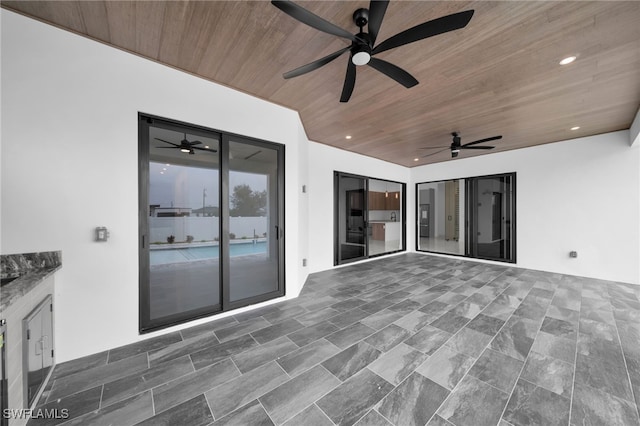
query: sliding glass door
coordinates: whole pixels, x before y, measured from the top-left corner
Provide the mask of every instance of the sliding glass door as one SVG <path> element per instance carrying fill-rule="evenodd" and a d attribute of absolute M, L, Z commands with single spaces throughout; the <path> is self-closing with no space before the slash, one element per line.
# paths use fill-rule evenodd
<path fill-rule="evenodd" d="M 334 172 L 334 222 L 335 226 L 334 239 L 334 265 L 351 262 L 389 253 L 405 250 L 405 184 L 401 183 L 338 172 Z"/>
<path fill-rule="evenodd" d="M 416 212 L 417 216 L 416 227 L 416 250 L 515 263 L 515 173 L 496 175 L 420 183 L 416 185 Z"/>
<path fill-rule="evenodd" d="M 284 295 L 283 262 L 283 170 L 284 154 L 282 146 L 141 115 L 139 128 L 140 212 L 140 331 L 147 331 Z"/>
<path fill-rule="evenodd" d="M 468 211 L 469 223 L 469 234 L 475 237 L 469 240 L 467 251 L 471 257 L 495 260 L 514 261 L 515 257 L 514 232 L 513 226 L 514 222 L 514 196 L 515 174 L 508 174 L 467 179 L 467 191 L 469 195 Z"/>

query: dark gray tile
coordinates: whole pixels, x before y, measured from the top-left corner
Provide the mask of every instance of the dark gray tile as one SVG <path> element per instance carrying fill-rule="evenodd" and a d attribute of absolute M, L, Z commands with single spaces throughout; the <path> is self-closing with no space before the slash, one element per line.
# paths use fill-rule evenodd
<path fill-rule="evenodd" d="M 520 360 L 525 360 L 534 341 L 540 323 L 528 319 L 512 316 L 501 330 L 491 342 L 490 347 L 495 350 Z"/>
<path fill-rule="evenodd" d="M 634 356 L 640 360 L 640 323 L 619 321 L 617 324 L 617 328 L 621 344 L 623 348 L 625 355 L 630 356 Z"/>
<path fill-rule="evenodd" d="M 509 356 L 493 350 L 487 349 L 480 357 L 469 371 L 469 375 L 473 376 L 491 385 L 508 394 L 510 394 L 517 380 L 523 366 L 523 361 L 518 360 Z"/>
<path fill-rule="evenodd" d="M 538 386 L 570 399 L 572 390 L 574 365 L 551 357 L 534 352 L 530 352 L 520 377 Z"/>
<path fill-rule="evenodd" d="M 214 422 L 211 426 L 243 426 L 247 425 L 256 426 L 272 426 L 274 424 L 258 400 L 254 400 L 248 404 L 236 410 L 230 414 Z"/>
<path fill-rule="evenodd" d="M 253 318 L 215 331 L 215 334 L 220 341 L 220 342 L 224 342 L 264 328 L 272 325 L 262 317 L 256 317 L 258 318 Z"/>
<path fill-rule="evenodd" d="M 546 315 L 548 317 L 554 318 L 566 321 L 574 325 L 577 325 L 580 316 L 579 312 L 563 308 L 558 307 L 551 304 L 548 308 Z"/>
<path fill-rule="evenodd" d="M 549 290 L 547 289 L 534 287 L 530 290 L 529 295 L 529 296 L 533 296 L 550 300 L 553 298 L 554 291 L 553 290 Z"/>
<path fill-rule="evenodd" d="M 523 301 L 519 307 L 515 310 L 514 315 L 515 315 L 537 321 L 542 320 L 544 317 L 548 307 L 549 303 L 548 299 L 541 298 L 529 295 Z"/>
<path fill-rule="evenodd" d="M 183 341 L 180 332 L 173 332 L 171 333 L 152 338 L 135 343 L 113 349 L 109 351 L 109 355 L 108 362 L 110 363 L 118 361 L 132 356 L 162 348 L 178 342 Z"/>
<path fill-rule="evenodd" d="M 200 325 L 187 328 L 180 331 L 183 339 L 188 339 L 204 334 L 211 333 L 219 329 L 225 328 L 238 323 L 234 316 L 230 316 L 217 320 L 208 322 Z"/>
<path fill-rule="evenodd" d="M 550 356 L 557 359 L 573 364 L 575 363 L 576 343 L 574 341 L 555 336 L 551 334 L 540 331 L 536 337 L 531 350 L 544 355 Z"/>
<path fill-rule="evenodd" d="M 419 311 L 415 311 L 395 321 L 394 324 L 395 324 L 411 332 L 411 333 L 415 333 L 430 323 L 433 319 L 430 315 Z"/>
<path fill-rule="evenodd" d="M 479 356 L 491 341 L 492 337 L 469 328 L 464 327 L 445 344 L 458 352 L 466 355 L 475 359 Z"/>
<path fill-rule="evenodd" d="M 153 388 L 153 393 L 155 408 L 155 412 L 158 413 L 177 405 L 233 379 L 240 376 L 240 373 L 233 363 L 229 358 L 218 363 L 186 375 L 157 387 Z"/>
<path fill-rule="evenodd" d="M 453 292 L 448 292 L 438 298 L 437 301 L 448 304 L 450 306 L 455 305 L 466 299 L 467 297 L 466 295 Z"/>
<path fill-rule="evenodd" d="M 398 302 L 388 299 L 388 295 L 382 298 L 365 304 L 360 306 L 359 309 L 363 310 L 371 314 L 378 312 L 389 307 L 393 305 Z"/>
<path fill-rule="evenodd" d="M 376 332 L 375 330 L 359 322 L 358 322 L 327 336 L 325 339 L 342 349 L 343 349 L 351 345 L 355 342 L 359 341 Z"/>
<path fill-rule="evenodd" d="M 343 426 L 348 426 L 352 425 L 362 417 L 372 407 L 392 390 L 393 386 L 380 377 L 373 373 L 368 369 L 364 369 L 336 388 L 320 399 L 316 404 L 336 425 Z"/>
<path fill-rule="evenodd" d="M 333 422 L 315 405 L 315 404 L 311 405 L 291 419 L 284 424 L 284 426 L 334 426 Z"/>
<path fill-rule="evenodd" d="M 85 370 L 89 370 L 107 363 L 108 355 L 108 351 L 102 352 L 90 355 L 56 365 L 50 379 L 51 382 L 59 378 L 77 373 Z"/>
<path fill-rule="evenodd" d="M 567 321 L 549 317 L 545 317 L 540 330 L 558 337 L 566 338 L 572 340 L 576 340 L 577 336 L 577 329 L 574 325 Z"/>
<path fill-rule="evenodd" d="M 115 425 L 122 426 L 132 426 L 154 415 L 151 391 L 146 391 L 108 406 L 100 409 L 72 419 L 64 424 L 70 426 L 74 425 L 87 426 Z"/>
<path fill-rule="evenodd" d="M 251 374 L 246 374 L 227 382 L 205 393 L 206 398 L 216 419 L 220 418 L 274 389 L 289 379 L 289 377 L 275 362 L 271 362 L 262 366 L 252 370 Z"/>
<path fill-rule="evenodd" d="M 178 342 L 149 352 L 149 364 L 154 366 L 164 362 L 170 361 L 183 356 L 212 347 L 220 344 L 214 334 L 201 334 L 189 339 Z"/>
<path fill-rule="evenodd" d="M 295 317 L 297 321 L 308 327 L 327 320 L 332 317 L 340 314 L 340 311 L 330 308 L 323 308 L 323 309 L 306 313 Z"/>
<path fill-rule="evenodd" d="M 447 397 L 449 395 L 449 391 L 438 384 L 417 373 L 413 373 L 378 404 L 377 409 L 382 415 L 396 425 L 422 425 L 426 424 L 438 408 Z"/>
<path fill-rule="evenodd" d="M 633 398 L 629 383 L 627 372 L 625 365 L 619 361 L 615 360 L 590 357 L 578 353 L 575 374 L 575 382 L 593 387 L 628 401 L 633 401 Z"/>
<path fill-rule="evenodd" d="M 305 346 L 310 343 L 326 336 L 339 330 L 338 327 L 329 322 L 322 322 L 302 329 L 288 335 L 288 338 L 294 342 L 299 347 Z"/>
<path fill-rule="evenodd" d="M 449 333 L 454 334 L 467 324 L 471 319 L 461 316 L 457 315 L 451 311 L 446 313 L 433 322 L 432 321 L 431 326 L 439 328 Z"/>
<path fill-rule="evenodd" d="M 193 353 L 190 356 L 194 365 L 197 370 L 216 363 L 228 357 L 242 352 L 257 346 L 259 344 L 249 335 L 245 335 L 235 339 L 226 341 L 203 349 Z"/>
<path fill-rule="evenodd" d="M 457 305 L 450 311 L 457 315 L 464 317 L 468 319 L 473 319 L 482 311 L 483 307 L 465 300 Z"/>
<path fill-rule="evenodd" d="M 374 334 L 366 338 L 365 342 L 384 352 L 385 352 L 397 345 L 410 336 L 410 332 L 405 329 L 394 324 L 391 324 Z"/>
<path fill-rule="evenodd" d="M 259 366 L 279 358 L 298 349 L 298 347 L 286 337 L 282 337 L 280 338 L 261 345 L 255 346 L 243 352 L 236 354 L 231 357 L 241 373 L 245 373 Z"/>
<path fill-rule="evenodd" d="M 571 425 L 579 426 L 584 425 L 627 425 L 640 424 L 638 413 L 632 403 L 616 397 L 610 394 L 576 382 L 573 393 L 573 402 L 571 412 Z"/>
<path fill-rule="evenodd" d="M 513 392 L 503 416 L 505 420 L 515 425 L 536 425 L 563 426 L 568 424 L 569 419 L 570 399 L 566 398 L 530 383 L 524 380 L 519 380 Z"/>
<path fill-rule="evenodd" d="M 452 390 L 458 383 L 474 363 L 474 359 L 463 354 L 457 352 L 447 346 L 443 346 L 416 369 L 416 372 L 432 380 L 447 389 Z"/>
<path fill-rule="evenodd" d="M 500 319 L 505 321 L 512 315 L 515 310 L 515 308 L 506 303 L 501 302 L 493 301 L 482 311 L 482 314 L 492 317 Z"/>
<path fill-rule="evenodd" d="M 427 355 L 403 343 L 399 344 L 388 352 L 371 363 L 368 367 L 369 369 L 383 378 L 393 385 L 397 385 L 407 377 L 421 364 L 429 357 Z"/>
<path fill-rule="evenodd" d="M 403 317 L 405 314 L 404 312 L 394 311 L 387 309 L 375 313 L 362 320 L 361 319 L 361 323 L 367 325 L 367 326 L 376 330 L 380 330 L 388 325 L 393 322 Z"/>
<path fill-rule="evenodd" d="M 458 426 L 495 426 L 498 422 L 508 399 L 508 395 L 477 379 L 471 376 L 467 375 L 457 386 L 437 412 L 442 418 Z"/>
<path fill-rule="evenodd" d="M 358 372 L 374 361 L 380 356 L 381 352 L 372 346 L 364 342 L 359 342 L 328 359 L 322 363 L 325 368 L 342 381 L 344 381 Z"/>
<path fill-rule="evenodd" d="M 277 311 L 268 313 L 263 315 L 262 317 L 271 323 L 274 324 L 283 322 L 285 320 L 308 312 L 306 309 L 299 305 L 293 305 L 285 308 L 282 308 Z"/>
<path fill-rule="evenodd" d="M 287 319 L 283 321 L 250 334 L 258 343 L 263 344 L 301 329 L 305 327 L 303 325 L 294 319 Z"/>
<path fill-rule="evenodd" d="M 467 324 L 466 327 L 479 332 L 483 333 L 492 337 L 496 335 L 499 330 L 501 329 L 505 322 L 504 320 L 486 315 L 481 313 L 475 317 L 472 321 Z"/>
<path fill-rule="evenodd" d="M 432 418 L 426 426 L 454 426 L 453 424 L 447 421 L 438 415 L 437 414 L 432 417 Z M 499 426 L 503 426 L 501 423 Z"/>
<path fill-rule="evenodd" d="M 354 426 L 393 426 L 391 423 L 375 410 L 370 410 L 367 414 L 360 419 Z"/>
<path fill-rule="evenodd" d="M 325 339 L 320 339 L 285 356 L 278 359 L 277 362 L 289 375 L 294 376 L 301 373 L 322 362 L 341 351 L 338 347 Z"/>
<path fill-rule="evenodd" d="M 138 424 L 142 426 L 171 426 L 180 424 L 192 426 L 196 426 L 207 425 L 214 420 L 204 395 L 200 395 L 171 409 L 160 413 Z"/>
<path fill-rule="evenodd" d="M 36 410 L 43 410 L 43 412 L 53 412 L 62 413 L 62 410 L 66 410 L 67 418 L 65 419 L 70 420 L 79 417 L 90 412 L 98 410 L 100 403 L 100 399 L 102 390 L 102 386 L 97 386 L 89 389 L 80 391 L 66 397 L 50 399 L 49 402 L 36 408 Z M 44 416 L 33 418 L 29 421 L 29 425 L 39 426 L 46 425 L 53 425 L 61 422 L 60 418 L 49 418 Z"/>
<path fill-rule="evenodd" d="M 618 338 L 618 332 L 616 328 L 607 324 L 593 321 L 581 320 L 580 332 L 578 338 L 578 354 L 585 355 L 592 357 L 603 358 L 611 360 L 615 360 L 619 363 L 623 363 L 623 351 Z"/>
<path fill-rule="evenodd" d="M 434 320 L 436 319 L 445 313 L 450 309 L 449 305 L 445 303 L 437 301 L 433 301 L 427 304 L 418 310 L 431 316 Z"/>
<path fill-rule="evenodd" d="M 163 384 L 195 371 L 189 357 L 184 356 L 169 363 L 164 363 L 156 367 L 145 370 L 138 374 L 122 378 L 105 384 L 102 397 L 101 407 L 107 406 Z"/>
<path fill-rule="evenodd" d="M 148 368 L 147 354 L 144 353 L 109 364 L 101 365 L 97 367 L 57 379 L 53 386 L 47 401 L 49 402 L 81 391 L 93 388 L 108 381 L 112 381 L 144 371 Z"/>
<path fill-rule="evenodd" d="M 339 328 L 343 328 L 348 326 L 365 318 L 371 314 L 358 308 L 339 314 L 330 318 L 328 320 Z"/>
<path fill-rule="evenodd" d="M 281 424 L 288 420 L 340 384 L 339 380 L 321 366 L 316 366 L 281 385 L 262 396 L 259 399 L 273 421 L 277 424 Z"/>
<path fill-rule="evenodd" d="M 406 299 L 389 307 L 388 310 L 396 312 L 400 312 L 406 315 L 414 311 L 422 306 L 422 304 L 416 301 L 410 299 Z"/>
<path fill-rule="evenodd" d="M 406 344 L 424 353 L 431 355 L 448 340 L 451 338 L 452 334 L 431 326 L 426 326 L 420 330 L 420 331 L 404 341 Z"/>

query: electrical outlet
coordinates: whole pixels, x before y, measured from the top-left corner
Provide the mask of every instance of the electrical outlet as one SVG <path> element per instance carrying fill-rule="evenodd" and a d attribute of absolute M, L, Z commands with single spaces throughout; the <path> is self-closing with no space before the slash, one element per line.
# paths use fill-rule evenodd
<path fill-rule="evenodd" d="M 570 257 L 573 258 L 577 258 L 578 256 L 577 251 L 571 251 L 569 254 Z"/>
<path fill-rule="evenodd" d="M 302 266 L 305 267 L 307 266 L 307 260 L 308 259 L 304 258 L 302 260 Z"/>

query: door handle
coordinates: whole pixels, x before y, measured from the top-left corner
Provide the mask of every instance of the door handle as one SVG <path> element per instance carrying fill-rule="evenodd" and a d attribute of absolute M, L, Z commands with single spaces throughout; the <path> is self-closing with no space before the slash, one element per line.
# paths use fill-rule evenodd
<path fill-rule="evenodd" d="M 275 225 L 276 231 L 276 239 L 279 239 L 284 236 L 282 235 L 284 234 L 282 228 L 277 225 Z"/>

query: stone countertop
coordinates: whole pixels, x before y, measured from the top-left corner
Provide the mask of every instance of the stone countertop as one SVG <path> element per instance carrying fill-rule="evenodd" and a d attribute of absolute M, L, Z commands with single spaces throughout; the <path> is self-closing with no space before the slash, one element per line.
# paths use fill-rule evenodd
<path fill-rule="evenodd" d="M 0 312 L 2 312 L 56 271 L 62 267 L 60 250 L 52 252 L 46 252 L 2 255 L 0 256 L 1 278 L 7 278 L 18 277 L 11 282 L 0 287 Z"/>

